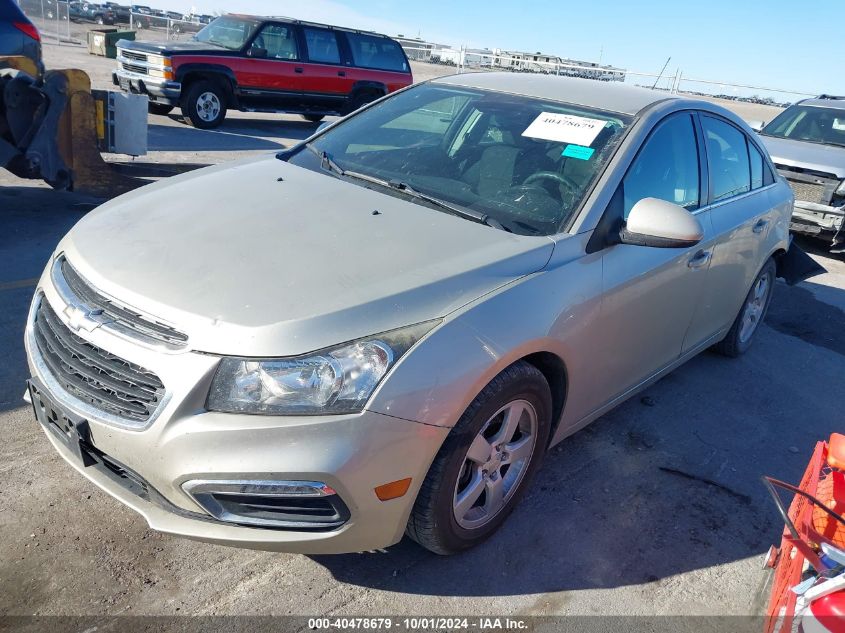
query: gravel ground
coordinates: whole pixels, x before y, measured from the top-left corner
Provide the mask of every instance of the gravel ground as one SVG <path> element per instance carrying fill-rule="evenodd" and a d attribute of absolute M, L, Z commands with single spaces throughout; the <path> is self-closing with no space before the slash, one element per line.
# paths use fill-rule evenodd
<path fill-rule="evenodd" d="M 173 614 L 574 614 L 745 614 L 754 612 L 765 575 L 760 570 L 761 557 L 783 528 L 758 478 L 765 473 L 797 482 L 816 441 L 842 428 L 845 358 L 845 261 L 827 257 L 817 243 L 802 242 L 830 272 L 796 287 L 778 286 L 768 318 L 749 354 L 733 361 L 706 352 L 554 449 L 529 494 L 498 535 L 474 551 L 451 558 L 436 557 L 406 540 L 384 552 L 315 557 L 239 550 L 178 539 L 149 531 L 141 518 L 82 479 L 54 453 L 21 398 L 27 373 L 21 339 L 34 282 L 57 240 L 95 201 L 0 174 L 0 350 L 5 361 L 0 370 L 0 614 L 34 615 Z M 295 116 L 236 114 L 220 131 L 204 132 L 185 127 L 174 117 L 150 117 L 150 161 L 161 163 L 214 163 L 289 145 L 314 129 Z M 46 45 L 47 67 L 83 67 L 91 72 L 95 87 L 107 88 L 112 61 L 92 58 L 76 47 Z"/>

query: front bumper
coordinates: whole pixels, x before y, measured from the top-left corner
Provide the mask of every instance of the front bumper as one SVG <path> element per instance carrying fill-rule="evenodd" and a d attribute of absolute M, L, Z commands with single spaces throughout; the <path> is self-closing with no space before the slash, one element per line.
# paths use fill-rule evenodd
<path fill-rule="evenodd" d="M 435 455 L 450 429 L 420 424 L 369 411 L 354 415 L 286 417 L 225 414 L 203 410 L 206 392 L 218 360 L 213 356 L 192 352 L 169 354 L 141 348 L 100 329 L 86 334 L 94 344 L 157 372 L 165 383 L 169 393 L 155 417 L 145 428 L 122 428 L 103 420 L 57 385 L 43 364 L 34 341 L 31 313 L 26 335 L 27 354 L 34 383 L 57 408 L 85 422 L 86 440 L 100 453 L 135 475 L 128 484 L 143 482 L 149 494 L 114 478 L 45 425 L 44 431 L 58 453 L 74 468 L 106 492 L 142 515 L 153 529 L 199 540 L 240 547 L 306 553 L 339 553 L 379 549 L 400 541 L 418 490 Z M 183 488 L 184 483 L 197 480 L 234 481 L 322 482 L 334 489 L 348 511 L 341 526 L 321 531 L 247 526 L 214 519 Z M 374 490 L 379 485 L 411 477 L 410 490 L 400 498 L 380 502 Z M 63 314 L 61 298 L 46 284 L 44 300 L 49 300 L 57 314 Z"/>
<path fill-rule="evenodd" d="M 791 222 L 791 228 L 796 231 L 814 234 L 825 232 L 837 232 L 845 226 L 845 207 L 838 207 L 803 201 L 796 199 Z"/>
<path fill-rule="evenodd" d="M 119 86 L 124 92 L 147 95 L 151 101 L 158 103 L 165 103 L 178 106 L 181 95 L 181 82 L 156 78 L 119 69 L 112 73 L 112 81 L 115 86 Z"/>

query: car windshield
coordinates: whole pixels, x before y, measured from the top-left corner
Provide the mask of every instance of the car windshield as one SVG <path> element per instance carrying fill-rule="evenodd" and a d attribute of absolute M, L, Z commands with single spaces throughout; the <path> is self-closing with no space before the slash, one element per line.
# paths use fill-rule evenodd
<path fill-rule="evenodd" d="M 841 146 L 845 146 L 845 109 L 832 108 L 813 106 L 796 105 L 788 108 L 764 127 L 761 133 L 768 136 L 826 144 Z"/>
<path fill-rule="evenodd" d="M 227 48 L 233 50 L 237 50 L 243 47 L 247 41 L 251 38 L 258 26 L 258 22 L 228 17 L 219 17 L 198 32 L 193 39 L 197 41 Z"/>
<path fill-rule="evenodd" d="M 310 151 L 299 151 L 285 158 L 293 164 L 315 170 L 330 168 L 338 175 L 374 187 L 373 178 L 392 186 L 381 189 L 400 197 L 409 193 L 421 204 L 431 203 L 422 197 L 434 198 L 496 226 L 525 235 L 546 235 L 559 232 L 580 206 L 617 147 L 631 117 L 559 102 L 482 90 L 423 84 L 395 95 L 340 123 L 309 144 Z M 449 212 L 444 204 L 438 209 Z"/>

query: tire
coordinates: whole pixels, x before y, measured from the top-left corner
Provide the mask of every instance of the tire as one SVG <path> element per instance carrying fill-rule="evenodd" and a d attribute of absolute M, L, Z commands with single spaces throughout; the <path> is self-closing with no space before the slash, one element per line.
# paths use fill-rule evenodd
<path fill-rule="evenodd" d="M 206 80 L 202 80 L 191 84 L 182 100 L 181 109 L 182 113 L 189 123 L 198 129 L 212 129 L 220 126 L 225 118 L 227 110 L 227 92 L 217 84 Z"/>
<path fill-rule="evenodd" d="M 148 105 L 148 111 L 150 114 L 161 115 L 167 115 L 173 110 L 175 106 L 161 103 L 149 102 Z"/>
<path fill-rule="evenodd" d="M 308 114 L 304 114 L 303 117 L 306 121 L 313 123 L 320 123 L 325 117 L 324 115 Z"/>
<path fill-rule="evenodd" d="M 735 358 L 746 352 L 750 347 L 760 324 L 765 318 L 772 297 L 776 276 L 776 266 L 774 260 L 769 258 L 755 279 L 731 328 L 724 339 L 713 346 L 713 350 L 725 356 Z"/>
<path fill-rule="evenodd" d="M 380 98 L 383 95 L 372 92 L 362 92 L 364 93 L 359 93 L 352 97 L 347 108 L 347 113 L 351 113 L 372 102 Z"/>
<path fill-rule="evenodd" d="M 447 437 L 437 454 L 420 489 L 406 527 L 406 534 L 419 544 L 432 552 L 443 555 L 453 554 L 470 548 L 484 541 L 500 527 L 527 488 L 535 472 L 539 469 L 548 443 L 551 426 L 552 404 L 549 385 L 540 371 L 526 362 L 520 361 L 510 366 L 492 380 L 470 405 Z M 525 455 L 521 460 L 507 463 L 513 456 L 497 450 L 496 444 L 485 442 L 501 439 L 506 427 L 503 422 L 509 407 L 522 407 L 518 434 L 505 441 L 512 451 Z M 486 505 L 496 499 L 490 493 L 494 486 L 503 491 L 501 504 L 491 503 L 489 512 Z M 491 454 L 487 462 L 481 463 L 484 454 Z M 478 497 L 469 493 L 480 488 Z M 458 503 L 462 495 L 467 503 Z"/>

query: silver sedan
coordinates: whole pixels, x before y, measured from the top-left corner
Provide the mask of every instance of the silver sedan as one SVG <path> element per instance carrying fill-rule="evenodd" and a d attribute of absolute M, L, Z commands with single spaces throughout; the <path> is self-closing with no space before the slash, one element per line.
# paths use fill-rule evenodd
<path fill-rule="evenodd" d="M 27 394 L 51 444 L 74 468 L 162 531 L 229 545 L 311 553 L 361 551 L 392 545 L 406 534 L 434 552 L 448 555 L 480 543 L 501 525 L 538 472 L 546 450 L 708 347 L 733 357 L 747 351 L 766 313 L 777 275 L 796 279 L 788 232 L 793 196 L 748 125 L 721 107 L 633 87 L 557 77 L 484 72 L 445 78 L 403 89 L 327 127 L 283 153 L 178 176 L 111 201 L 85 217 L 58 245 L 34 297 L 25 338 L 32 375 Z"/>

